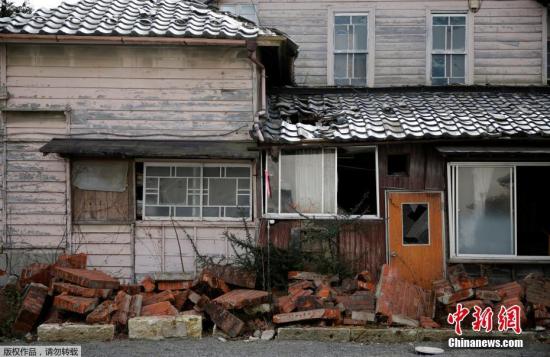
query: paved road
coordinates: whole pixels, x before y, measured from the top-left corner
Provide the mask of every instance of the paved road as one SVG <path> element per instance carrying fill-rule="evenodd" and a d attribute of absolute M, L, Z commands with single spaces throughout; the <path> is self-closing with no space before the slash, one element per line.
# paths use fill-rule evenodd
<path fill-rule="evenodd" d="M 298 341 L 255 341 L 251 342 L 237 341 L 220 342 L 216 337 L 207 337 L 200 340 L 166 340 L 157 342 L 149 341 L 140 341 L 118 340 L 106 343 L 83 343 L 82 348 L 84 357 L 133 357 L 144 356 L 148 357 L 167 356 L 228 356 L 232 357 L 249 356 L 310 356 L 319 357 L 328 356 L 332 357 L 357 356 L 388 356 L 395 357 L 415 355 L 414 350 L 414 345 L 409 343 L 397 344 L 379 344 L 367 345 L 355 343 L 333 343 Z M 550 356 L 550 345 L 531 343 L 522 349 L 475 350 L 461 349 L 450 349 L 440 343 L 422 343 L 418 345 L 440 347 L 446 350 L 445 356 L 459 356 L 470 357 L 474 355 L 486 357 L 491 356 Z"/>

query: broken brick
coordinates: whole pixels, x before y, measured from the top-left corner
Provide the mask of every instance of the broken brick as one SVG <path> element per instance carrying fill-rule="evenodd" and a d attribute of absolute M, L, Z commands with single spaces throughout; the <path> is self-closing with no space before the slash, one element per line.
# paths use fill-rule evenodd
<path fill-rule="evenodd" d="M 81 314 L 85 314 L 94 310 L 98 303 L 98 298 L 89 298 L 73 296 L 63 294 L 54 297 L 54 301 L 53 304 L 56 308 Z"/>
<path fill-rule="evenodd" d="M 300 290 L 309 289 L 313 289 L 314 287 L 312 282 L 305 280 L 301 281 L 299 281 L 292 283 L 288 284 L 288 291 L 290 295 L 294 295 L 292 294 Z"/>
<path fill-rule="evenodd" d="M 323 282 L 328 283 L 336 282 L 340 279 L 336 276 L 324 275 L 312 272 L 300 271 L 289 271 L 288 274 L 288 279 L 293 280 L 306 280 Z"/>
<path fill-rule="evenodd" d="M 358 287 L 357 280 L 349 278 L 346 278 L 342 280 L 340 287 L 341 288 L 343 292 L 350 293 L 351 293 L 358 289 Z"/>
<path fill-rule="evenodd" d="M 86 322 L 90 324 L 109 324 L 111 321 L 111 314 L 116 310 L 115 303 L 110 300 L 106 300 L 97 306 L 91 313 L 86 316 Z"/>
<path fill-rule="evenodd" d="M 308 310 L 319 309 L 323 307 L 323 304 L 319 298 L 315 296 L 299 296 L 295 301 L 295 305 L 297 310 L 300 311 L 304 311 Z"/>
<path fill-rule="evenodd" d="M 277 298 L 276 303 L 277 310 L 281 313 L 287 313 L 292 312 L 296 308 L 294 300 L 291 296 L 284 296 Z"/>
<path fill-rule="evenodd" d="M 376 285 L 375 284 L 371 282 L 357 281 L 357 285 L 358 289 L 362 290 L 375 291 L 376 287 Z"/>
<path fill-rule="evenodd" d="M 115 314 L 113 315 L 112 322 L 118 325 L 123 326 L 127 325 L 128 316 L 132 299 L 132 297 L 123 291 L 119 291 L 116 296 L 114 302 L 115 302 L 116 310 Z"/>
<path fill-rule="evenodd" d="M 336 303 L 342 303 L 344 307 L 348 311 L 355 310 L 375 310 L 376 299 L 374 293 L 367 291 L 359 291 L 351 295 L 340 295 L 335 297 Z"/>
<path fill-rule="evenodd" d="M 142 305 L 143 296 L 138 294 L 131 296 L 131 300 L 128 315 L 128 319 L 135 317 L 137 317 L 141 315 Z"/>
<path fill-rule="evenodd" d="M 331 289 L 329 285 L 327 284 L 321 284 L 318 288 L 316 292 L 316 296 L 320 297 L 318 298 L 326 299 L 330 298 L 331 294 Z"/>
<path fill-rule="evenodd" d="M 84 287 L 100 289 L 118 289 L 120 285 L 119 281 L 104 273 L 97 270 L 77 269 L 60 267 L 56 266 L 53 270 L 54 276 L 61 279 Z"/>
<path fill-rule="evenodd" d="M 458 264 L 448 268 L 448 275 L 449 281 L 456 292 L 468 289 L 477 288 L 485 286 L 488 284 L 488 278 L 485 276 L 474 278 L 469 277 L 462 264 Z"/>
<path fill-rule="evenodd" d="M 514 297 L 523 298 L 524 290 L 523 288 L 518 282 L 514 281 L 512 282 L 511 282 L 492 287 L 492 290 L 496 291 L 499 295 L 500 295 L 501 299 L 512 297 Z"/>
<path fill-rule="evenodd" d="M 143 296 L 142 305 L 145 306 L 157 303 L 164 301 L 174 302 L 175 301 L 175 297 L 174 296 L 170 290 L 166 290 L 159 293 L 151 294 L 152 295 L 146 294 L 141 295 Z"/>
<path fill-rule="evenodd" d="M 141 286 L 137 284 L 121 284 L 119 289 L 125 292 L 130 295 L 135 295 L 140 293 L 141 291 Z"/>
<path fill-rule="evenodd" d="M 212 302 L 208 302 L 204 308 L 206 312 L 217 327 L 221 329 L 226 334 L 233 338 L 239 336 L 244 331 L 245 323 L 225 309 L 220 305 Z"/>
<path fill-rule="evenodd" d="M 256 290 L 240 289 L 236 289 L 218 297 L 212 301 L 219 304 L 226 309 L 241 309 L 249 306 L 261 304 L 268 301 L 268 293 L 265 291 Z"/>
<path fill-rule="evenodd" d="M 189 299 L 194 305 L 195 303 L 194 309 L 198 311 L 203 311 L 205 306 L 210 300 L 207 296 L 198 294 L 192 290 L 189 290 L 188 300 Z"/>
<path fill-rule="evenodd" d="M 87 254 L 83 253 L 74 254 L 70 255 L 64 254 L 59 256 L 55 264 L 56 266 L 63 267 L 79 269 L 86 269 L 87 265 Z"/>
<path fill-rule="evenodd" d="M 12 328 L 14 332 L 21 334 L 27 333 L 31 331 L 38 320 L 42 311 L 48 293 L 48 289 L 45 285 L 38 283 L 31 283 L 28 287 L 27 291 L 23 299 L 18 313 Z"/>
<path fill-rule="evenodd" d="M 37 283 L 42 284 L 46 286 L 50 285 L 51 276 L 51 272 L 50 265 L 38 263 L 34 263 L 22 269 L 20 277 L 18 281 L 18 285 L 22 288 L 31 283 Z"/>
<path fill-rule="evenodd" d="M 193 283 L 192 281 L 185 281 L 181 280 L 183 281 L 157 281 L 157 289 L 160 291 L 169 290 L 173 291 L 190 289 L 192 287 Z"/>
<path fill-rule="evenodd" d="M 55 293 L 62 293 L 64 292 L 71 295 L 86 297 L 91 298 L 96 297 L 100 298 L 105 299 L 111 294 L 112 289 L 99 289 L 87 288 L 72 284 L 59 282 L 53 282 L 52 286 Z"/>
<path fill-rule="evenodd" d="M 155 281 L 149 276 L 145 276 L 141 281 L 140 284 L 143 288 L 145 292 L 149 293 L 154 291 L 156 287 Z"/>
<path fill-rule="evenodd" d="M 429 317 L 421 316 L 420 319 L 420 327 L 427 329 L 438 328 L 440 328 L 440 325 L 432 319 Z"/>
<path fill-rule="evenodd" d="M 494 290 L 484 289 L 476 289 L 475 293 L 475 297 L 478 299 L 484 300 L 497 301 L 497 302 L 501 300 L 501 297 L 498 292 Z"/>
<path fill-rule="evenodd" d="M 211 265 L 204 269 L 213 276 L 224 281 L 226 283 L 234 285 L 245 288 L 254 289 L 256 284 L 256 274 L 252 272 L 247 271 L 231 266 Z"/>
<path fill-rule="evenodd" d="M 229 293 L 230 289 L 227 285 L 224 280 L 215 276 L 209 271 L 206 269 L 204 269 L 201 274 L 199 281 L 201 281 L 207 284 L 210 288 L 214 289 L 218 289 L 225 293 Z"/>
<path fill-rule="evenodd" d="M 468 289 L 456 292 L 450 294 L 448 293 L 444 295 L 437 298 L 438 301 L 445 305 L 448 305 L 454 303 L 471 298 L 474 294 L 474 290 L 472 289 Z"/>
<path fill-rule="evenodd" d="M 524 281 L 526 287 L 525 290 L 525 298 L 527 302 L 534 304 L 544 305 L 545 306 L 550 307 L 550 279 L 540 278 L 531 278 Z"/>
<path fill-rule="evenodd" d="M 171 303 L 167 301 L 161 302 L 145 306 L 143 306 L 141 312 L 141 316 L 166 316 L 164 315 L 174 316 L 178 314 L 177 310 Z"/>
<path fill-rule="evenodd" d="M 175 294 L 174 296 L 175 298 L 174 305 L 178 310 L 182 310 L 185 304 L 188 299 L 189 293 L 190 295 L 190 290 L 183 290 L 185 291 L 180 291 Z"/>
<path fill-rule="evenodd" d="M 295 312 L 278 314 L 273 316 L 273 322 L 276 324 L 280 324 L 300 321 L 320 319 L 335 320 L 340 320 L 341 314 L 338 309 L 318 309 L 314 310 L 311 310 Z"/>

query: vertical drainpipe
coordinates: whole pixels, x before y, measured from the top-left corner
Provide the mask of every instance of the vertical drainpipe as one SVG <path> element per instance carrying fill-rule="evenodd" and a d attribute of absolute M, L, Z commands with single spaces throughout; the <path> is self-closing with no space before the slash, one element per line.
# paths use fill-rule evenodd
<path fill-rule="evenodd" d="M 246 45 L 248 52 L 248 57 L 251 62 L 260 70 L 260 75 L 261 79 L 260 83 L 261 105 L 260 109 L 256 112 L 254 116 L 254 120 L 253 129 L 257 137 L 260 142 L 264 142 L 264 138 L 262 132 L 261 134 L 259 117 L 265 114 L 266 110 L 266 72 L 265 67 L 257 58 L 257 41 L 246 41 Z"/>

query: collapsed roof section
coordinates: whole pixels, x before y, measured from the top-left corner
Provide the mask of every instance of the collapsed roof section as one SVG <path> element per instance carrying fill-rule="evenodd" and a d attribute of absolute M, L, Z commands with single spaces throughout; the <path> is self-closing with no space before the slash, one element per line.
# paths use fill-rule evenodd
<path fill-rule="evenodd" d="M 542 88 L 533 89 L 523 88 L 431 88 L 420 87 L 416 88 L 355 90 L 349 89 L 330 89 L 326 88 L 312 89 L 286 88 L 273 92 L 269 97 L 269 109 L 267 117 L 262 126 L 262 133 L 266 142 L 279 143 L 298 143 L 320 141 L 385 141 L 411 139 L 535 137 L 550 137 L 550 91 Z"/>

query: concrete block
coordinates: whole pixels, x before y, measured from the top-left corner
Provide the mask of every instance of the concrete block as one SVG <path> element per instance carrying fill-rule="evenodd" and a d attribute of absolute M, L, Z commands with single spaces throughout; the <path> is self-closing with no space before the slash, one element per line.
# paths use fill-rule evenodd
<path fill-rule="evenodd" d="M 128 320 L 129 339 L 160 340 L 167 338 L 202 338 L 202 319 L 200 316 L 186 315 L 178 315 L 176 316 L 144 316 L 132 318 Z"/>
<path fill-rule="evenodd" d="M 296 327 L 286 327 L 284 328 L 279 328 L 277 332 L 277 339 L 282 340 L 303 340 L 314 341 L 337 342 L 350 342 L 350 328 L 313 327 L 302 328 Z"/>
<path fill-rule="evenodd" d="M 75 324 L 65 323 L 63 324 L 43 324 L 37 327 L 38 340 L 42 342 L 76 342 L 99 341 L 111 341 L 114 337 L 114 325 L 106 324 L 98 324 L 94 325 L 82 324 Z"/>
<path fill-rule="evenodd" d="M 365 343 L 392 343 L 413 342 L 417 340 L 418 329 L 389 328 L 380 329 L 362 328 L 354 328 L 350 330 L 350 339 L 352 342 Z"/>

